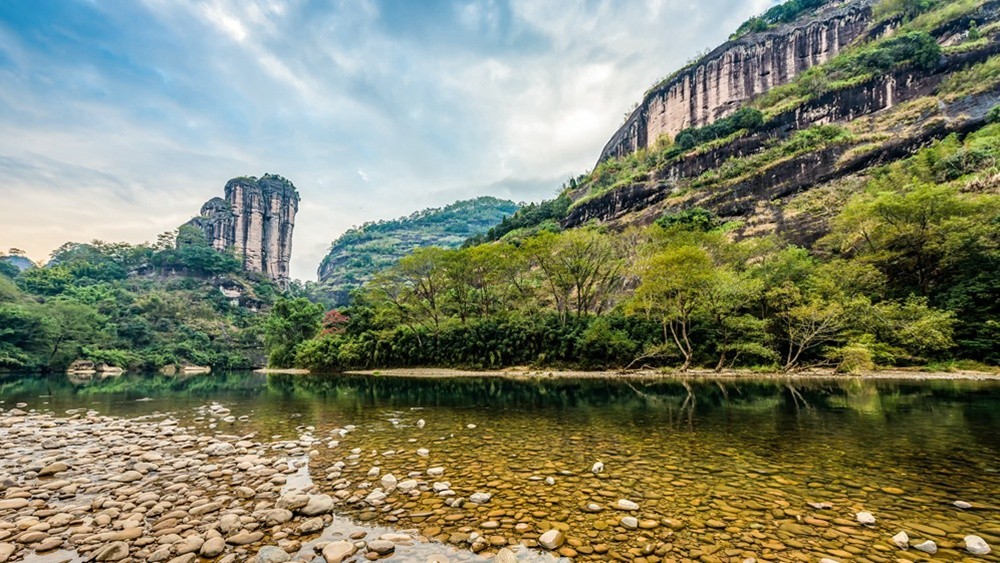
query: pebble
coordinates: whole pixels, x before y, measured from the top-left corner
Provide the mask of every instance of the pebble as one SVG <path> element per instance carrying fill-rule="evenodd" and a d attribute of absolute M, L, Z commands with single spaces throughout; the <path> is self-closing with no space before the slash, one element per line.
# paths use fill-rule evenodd
<path fill-rule="evenodd" d="M 913 548 L 920 551 L 933 555 L 938 552 L 938 548 L 935 542 L 931 540 L 927 540 L 919 544 L 914 545 Z"/>
<path fill-rule="evenodd" d="M 555 550 L 561 547 L 565 542 L 565 536 L 561 531 L 554 529 L 544 532 L 538 539 L 538 544 L 549 550 Z"/>
<path fill-rule="evenodd" d="M 258 551 L 255 559 L 256 563 L 284 563 L 289 561 L 291 557 L 286 551 L 274 546 L 265 546 Z"/>
<path fill-rule="evenodd" d="M 322 550 L 322 554 L 327 563 L 342 563 L 352 556 L 358 550 L 352 541 L 341 540 L 326 545 Z"/>
<path fill-rule="evenodd" d="M 984 539 L 976 535 L 969 535 L 964 538 L 967 551 L 974 555 L 986 555 L 991 552 L 991 548 Z"/>
<path fill-rule="evenodd" d="M 860 523 L 864 525 L 874 525 L 876 522 L 876 518 L 871 513 L 866 511 L 863 511 L 856 514 L 856 520 Z"/>
<path fill-rule="evenodd" d="M 634 511 L 639 509 L 639 505 L 632 501 L 625 499 L 619 499 L 615 505 L 615 508 L 620 509 L 618 510 Z"/>
<path fill-rule="evenodd" d="M 901 549 L 905 550 L 909 549 L 909 537 L 905 531 L 900 531 L 899 533 L 892 537 L 892 542 L 896 545 Z"/>

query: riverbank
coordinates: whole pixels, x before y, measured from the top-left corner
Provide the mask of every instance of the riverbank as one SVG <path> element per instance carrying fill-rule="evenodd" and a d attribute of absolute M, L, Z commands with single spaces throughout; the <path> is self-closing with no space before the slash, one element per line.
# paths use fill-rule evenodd
<path fill-rule="evenodd" d="M 330 485 L 325 495 L 310 477 L 310 469 L 336 481 L 340 469 L 309 467 L 318 450 L 337 448 L 337 440 L 315 438 L 307 427 L 295 440 L 258 441 L 253 437 L 209 433 L 162 414 L 130 418 L 110 417 L 89 409 L 72 409 L 64 413 L 37 411 L 32 404 L 3 405 L 0 400 L 0 443 L 4 443 L 4 454 L 0 460 L 0 562 L 30 560 L 36 563 L 71 563 L 97 561 L 192 563 L 198 561 L 275 563 L 325 560 L 329 563 L 363 559 L 373 560 L 398 555 L 445 563 L 460 553 L 454 548 L 429 542 L 416 531 L 370 526 L 334 516 L 335 510 L 345 504 L 363 502 L 364 493 Z M 214 403 L 203 408 L 203 419 L 223 422 L 229 414 L 226 408 Z M 338 438 L 354 428 L 335 429 Z"/>
<path fill-rule="evenodd" d="M 813 379 L 910 380 L 919 381 L 942 380 L 1000 380 L 1000 372 L 989 372 L 962 370 L 951 372 L 929 372 L 913 370 L 884 370 L 851 374 L 836 373 L 833 369 L 812 369 L 785 373 L 779 372 L 759 372 L 747 370 L 726 370 L 720 371 L 695 369 L 687 371 L 635 370 L 626 371 L 616 370 L 594 371 L 513 368 L 502 370 L 484 370 L 480 371 L 442 368 L 394 368 L 377 370 L 355 370 L 344 372 L 350 375 L 360 375 L 425 378 L 489 377 L 510 378 L 616 379 L 724 379 L 728 380 L 747 379 Z"/>

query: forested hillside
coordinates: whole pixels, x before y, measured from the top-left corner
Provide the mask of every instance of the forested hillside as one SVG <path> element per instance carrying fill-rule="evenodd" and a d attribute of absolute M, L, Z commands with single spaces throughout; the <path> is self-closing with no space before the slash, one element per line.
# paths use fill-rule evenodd
<path fill-rule="evenodd" d="M 248 367 L 260 364 L 262 357 L 258 310 L 273 302 L 278 292 L 275 284 L 261 275 L 243 273 L 241 262 L 233 254 L 214 250 L 200 230 L 183 226 L 178 232 L 162 235 L 156 245 L 116 243 L 67 243 L 55 251 L 46 267 L 0 270 L 0 370 L 59 370 L 78 358 L 124 368 L 154 369 L 170 364 L 190 364 L 223 367 Z"/>
<path fill-rule="evenodd" d="M 395 220 L 371 222 L 349 230 L 332 243 L 330 250 L 319 267 L 319 291 L 337 304 L 344 305 L 348 303 L 351 292 L 372 278 L 374 274 L 394 264 L 402 257 L 416 249 L 429 246 L 448 248 L 458 247 L 468 238 L 485 232 L 516 212 L 519 206 L 512 202 L 489 197 L 456 202 L 443 208 L 425 209 Z"/>
<path fill-rule="evenodd" d="M 793 369 L 807 365 L 828 365 L 849 372 L 883 366 L 923 365 L 960 358 L 995 364 L 1000 361 L 1000 199 L 999 195 L 1000 123 L 965 137 L 951 136 L 902 161 L 873 171 L 858 191 L 830 221 L 831 231 L 808 250 L 773 235 L 736 239 L 731 235 L 740 225 L 724 222 L 703 208 L 663 216 L 654 225 L 618 231 L 589 227 L 452 250 L 428 248 L 415 251 L 368 282 L 344 317 L 335 311 L 321 324 L 320 311 L 313 312 L 300 332 L 313 337 L 281 342 L 285 363 L 329 369 L 418 365 L 496 367 L 527 364 L 590 367 L 661 365 Z"/>
<path fill-rule="evenodd" d="M 557 199 L 524 208 L 460 249 L 417 249 L 367 282 L 350 307 L 322 318 L 316 311 L 298 331 L 311 337 L 281 343 L 280 363 L 327 369 L 421 366 L 502 367 L 516 365 L 596 367 L 659 366 L 788 370 L 820 365 L 851 373 L 886 366 L 997 365 L 1000 356 L 1000 128 L 1000 3 L 980 0 L 910 2 L 881 0 L 874 2 L 789 2 L 740 28 L 733 50 L 758 44 L 760 31 L 794 38 L 800 29 L 819 29 L 814 12 L 830 3 L 833 16 L 864 26 L 848 46 L 719 119 L 652 140 L 630 125 L 654 119 L 637 108 L 614 139 L 619 157 L 607 150 L 593 172 L 572 180 Z M 643 102 L 651 108 L 658 103 L 654 87 Z M 709 65 L 726 46 L 699 63 Z"/>

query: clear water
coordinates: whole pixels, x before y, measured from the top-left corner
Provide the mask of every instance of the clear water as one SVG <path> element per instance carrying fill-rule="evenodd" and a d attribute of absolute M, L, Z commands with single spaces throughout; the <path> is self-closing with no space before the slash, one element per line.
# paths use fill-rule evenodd
<path fill-rule="evenodd" d="M 231 373 L 177 378 L 132 376 L 72 383 L 66 376 L 0 378 L 0 401 L 60 413 L 85 406 L 117 417 L 169 412 L 210 432 L 257 434 L 258 439 L 294 438 L 307 425 L 321 438 L 348 424 L 359 427 L 311 459 L 310 474 L 322 489 L 329 467 L 341 460 L 349 462 L 343 476 L 355 485 L 369 481 L 365 474 L 374 466 L 399 478 L 432 467 L 445 467 L 442 477 L 460 497 L 483 491 L 494 496 L 484 505 L 445 506 L 443 498 L 427 492 L 416 500 L 394 494 L 387 511 L 345 508 L 341 514 L 373 526 L 419 529 L 429 538 L 467 548 L 463 537 L 474 530 L 498 544 L 531 545 L 541 532 L 555 527 L 566 531 L 568 554 L 578 560 L 632 559 L 651 555 L 669 560 L 740 561 L 747 557 L 782 560 L 853 559 L 880 561 L 930 558 L 917 550 L 900 551 L 889 539 L 903 529 L 915 540 L 933 539 L 940 549 L 934 560 L 971 558 L 962 548 L 962 538 L 974 533 L 989 541 L 995 552 L 976 559 L 997 561 L 1000 548 L 1000 381 L 755 380 L 650 381 L 462 378 L 413 379 L 378 376 L 296 376 Z M 198 408 L 216 401 L 249 420 L 230 423 L 204 418 Z M 875 527 L 856 526 L 855 514 L 863 509 L 878 518 Z M 657 524 L 647 530 L 621 526 L 623 515 Z M 625 513 L 611 507 L 621 498 L 639 503 L 639 510 Z M 954 507 L 958 499 L 975 505 L 970 511 Z M 600 460 L 606 469 L 595 476 L 590 467 Z M 597 513 L 583 510 L 591 502 L 602 507 Z M 347 459 L 352 448 L 362 449 L 357 458 Z M 815 508 L 808 503 L 830 503 L 830 508 Z"/>

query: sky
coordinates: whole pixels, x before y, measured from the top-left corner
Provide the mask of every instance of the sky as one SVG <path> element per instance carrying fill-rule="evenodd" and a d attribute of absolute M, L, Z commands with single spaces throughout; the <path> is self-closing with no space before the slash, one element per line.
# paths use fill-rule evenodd
<path fill-rule="evenodd" d="M 189 220 L 231 177 L 277 173 L 293 181 L 302 196 L 293 242 L 292 277 L 311 281 L 332 240 L 353 226 L 485 194 L 525 202 L 551 198 L 568 178 L 588 171 L 623 117 L 649 86 L 701 52 L 719 45 L 744 19 L 769 7 L 771 0 L 88 0 L 5 0 L 0 3 L 0 249 L 21 248 L 34 260 L 45 260 L 53 249 L 68 241 L 149 241 Z"/>

